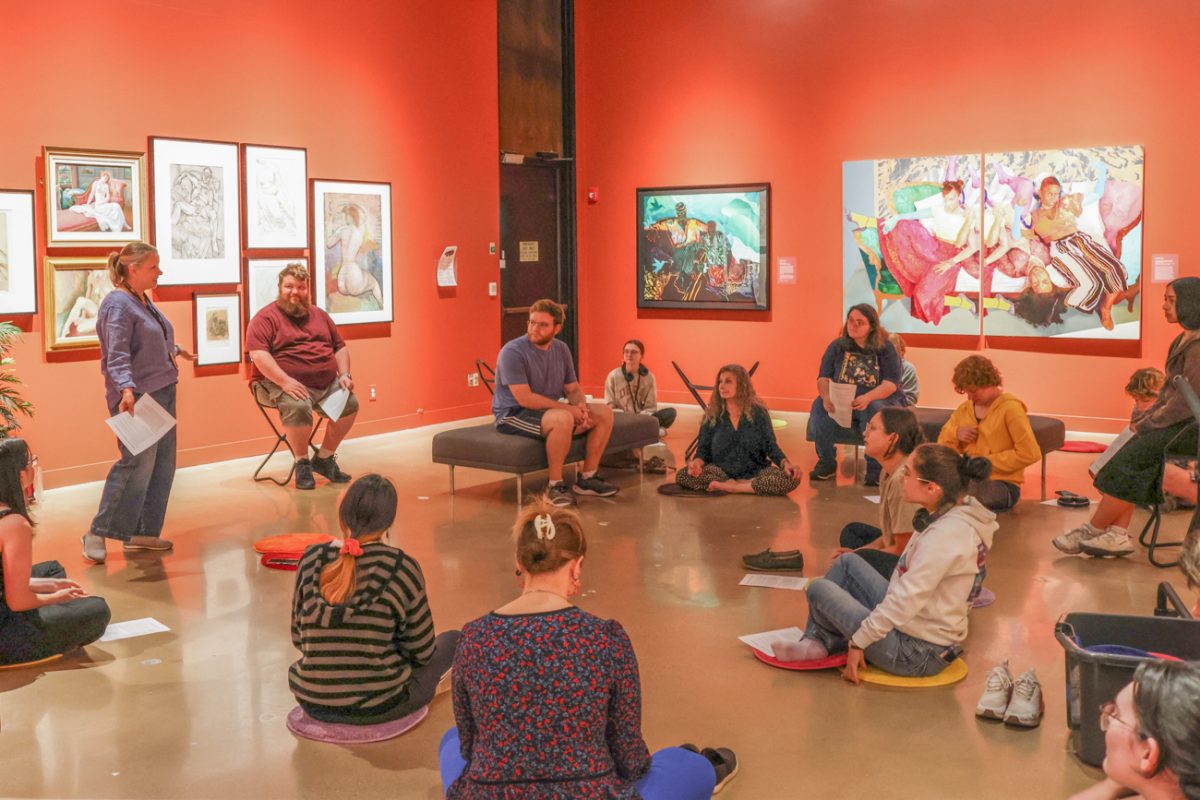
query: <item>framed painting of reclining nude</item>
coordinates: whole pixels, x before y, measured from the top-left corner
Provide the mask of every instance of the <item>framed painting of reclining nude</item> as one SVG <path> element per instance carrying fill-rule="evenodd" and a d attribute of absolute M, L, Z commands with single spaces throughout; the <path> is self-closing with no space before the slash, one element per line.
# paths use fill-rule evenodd
<path fill-rule="evenodd" d="M 969 296 L 979 291 L 980 250 L 977 220 L 980 206 L 982 176 L 980 155 L 949 155 L 848 162 L 843 163 L 843 312 L 860 302 L 875 306 L 886 329 L 899 333 L 979 334 L 980 328 L 978 302 Z"/>
<path fill-rule="evenodd" d="M 8 315 L 37 313 L 34 202 L 34 192 L 30 190 L 16 190 L 0 189 L 0 314 Z"/>
<path fill-rule="evenodd" d="M 45 262 L 45 316 L 44 325 L 47 352 L 100 346 L 97 329 L 99 307 L 103 300 L 114 288 L 109 278 L 106 257 L 46 257 Z"/>
<path fill-rule="evenodd" d="M 90 150 L 44 147 L 47 247 L 98 247 L 118 245 L 145 239 L 147 207 L 145 173 L 145 154 L 141 152 Z"/>
<path fill-rule="evenodd" d="M 644 308 L 731 310 L 769 310 L 769 257 L 770 184 L 764 183 L 736 185 L 636 189 L 637 237 L 637 307 Z"/>
<path fill-rule="evenodd" d="M 313 179 L 311 204 L 313 216 L 313 248 L 312 291 L 317 305 L 329 313 L 338 325 L 391 322 L 393 318 L 392 292 L 391 183 L 351 182 Z"/>

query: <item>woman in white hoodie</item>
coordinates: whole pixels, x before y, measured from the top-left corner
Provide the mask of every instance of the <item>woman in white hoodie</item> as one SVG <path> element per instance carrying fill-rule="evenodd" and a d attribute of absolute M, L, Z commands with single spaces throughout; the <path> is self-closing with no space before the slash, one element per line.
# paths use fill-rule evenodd
<path fill-rule="evenodd" d="M 969 483 L 990 475 L 990 464 L 985 458 L 961 456 L 945 445 L 923 444 L 910 457 L 904 485 L 905 499 L 920 505 L 913 535 L 906 546 L 889 582 L 854 552 L 840 556 L 823 579 L 814 580 L 807 589 L 810 613 L 803 639 L 776 643 L 772 648 L 782 661 L 818 660 L 838 651 L 849 650 L 844 678 L 858 684 L 858 670 L 867 662 L 894 675 L 927 676 L 937 674 L 957 658 L 960 644 L 967 636 L 970 600 L 977 591 L 983 562 L 997 526 L 994 514 L 965 492 Z"/>

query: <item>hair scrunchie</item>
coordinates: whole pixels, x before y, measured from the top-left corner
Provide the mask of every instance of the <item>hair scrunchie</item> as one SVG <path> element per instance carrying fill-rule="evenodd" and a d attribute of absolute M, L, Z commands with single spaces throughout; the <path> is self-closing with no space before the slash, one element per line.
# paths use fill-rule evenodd
<path fill-rule="evenodd" d="M 363 555 L 363 549 L 361 544 L 356 538 L 347 538 L 343 540 L 342 551 L 343 555 L 349 555 L 355 557 L 359 557 Z"/>

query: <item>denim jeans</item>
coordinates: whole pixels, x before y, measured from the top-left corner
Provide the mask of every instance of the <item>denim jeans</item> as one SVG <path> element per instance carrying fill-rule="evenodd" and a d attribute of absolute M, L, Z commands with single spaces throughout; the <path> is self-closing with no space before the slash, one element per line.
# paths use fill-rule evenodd
<path fill-rule="evenodd" d="M 836 559 L 824 578 L 814 580 L 807 589 L 810 612 L 804 635 L 821 641 L 830 653 L 846 650 L 849 639 L 859 628 L 864 620 L 885 597 L 889 581 L 857 554 L 849 553 Z M 940 673 L 950 663 L 941 656 L 949 649 L 947 645 L 930 643 L 893 629 L 886 636 L 865 649 L 866 661 L 889 673 L 902 676 L 928 676 Z"/>
<path fill-rule="evenodd" d="M 172 427 L 158 442 L 135 456 L 118 440 L 121 457 L 112 467 L 106 479 L 98 511 L 91 525 L 91 533 L 115 540 L 127 541 L 134 535 L 156 537 L 161 535 L 176 468 L 176 427 Z M 173 418 L 176 413 L 176 384 L 149 393 Z M 109 410 L 114 415 L 118 412 L 115 407 Z"/>
<path fill-rule="evenodd" d="M 850 429 L 838 425 L 825 408 L 822 399 L 818 396 L 814 401 L 810 415 L 809 427 L 818 457 L 818 463 L 825 465 L 836 465 L 836 440 L 839 433 L 847 433 Z M 903 405 L 903 401 L 895 398 L 871 401 L 865 410 L 852 412 L 851 428 L 862 433 L 870 420 L 880 409 L 891 406 Z M 881 469 L 879 462 L 867 456 L 867 476 L 877 478 Z"/>
<path fill-rule="evenodd" d="M 650 769 L 636 784 L 638 795 L 645 800 L 706 800 L 712 796 L 716 781 L 714 768 L 706 757 L 685 749 L 674 747 L 661 750 L 652 755 Z M 444 792 L 448 794 L 450 787 L 465 771 L 468 763 L 463 759 L 457 728 L 451 728 L 443 737 L 439 746 L 439 763 Z"/>

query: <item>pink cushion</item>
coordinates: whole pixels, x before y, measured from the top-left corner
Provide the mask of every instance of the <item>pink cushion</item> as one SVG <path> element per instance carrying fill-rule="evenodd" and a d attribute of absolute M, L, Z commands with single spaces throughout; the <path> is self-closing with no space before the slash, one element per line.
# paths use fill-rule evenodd
<path fill-rule="evenodd" d="M 1066 441 L 1060 449 L 1064 452 L 1085 453 L 1101 453 L 1108 449 L 1106 445 L 1096 442 L 1079 440 L 1081 441 Z"/>
<path fill-rule="evenodd" d="M 360 725 L 325 723 L 313 719 L 299 705 L 289 713 L 287 719 L 287 726 L 295 735 L 311 740 L 331 743 L 356 744 L 382 741 L 402 735 L 420 723 L 429 713 L 428 705 L 408 715 L 393 721 L 372 725 Z"/>
<path fill-rule="evenodd" d="M 786 662 L 755 649 L 751 648 L 754 655 L 759 661 L 777 668 L 798 671 L 820 670 L 844 667 L 847 662 L 847 654 L 844 652 L 830 655 L 822 659 Z"/>

